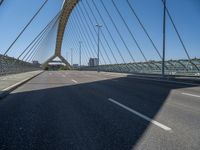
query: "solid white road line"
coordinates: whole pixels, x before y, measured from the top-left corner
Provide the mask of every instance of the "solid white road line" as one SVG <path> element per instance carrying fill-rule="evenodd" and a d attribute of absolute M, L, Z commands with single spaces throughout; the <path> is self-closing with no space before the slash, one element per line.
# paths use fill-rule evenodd
<path fill-rule="evenodd" d="M 72 82 L 77 83 L 79 83 L 77 81 L 72 79 Z"/>
<path fill-rule="evenodd" d="M 171 131 L 172 129 L 154 120 L 136 111 L 118 102 L 111 98 L 108 98 L 109 101 L 119 106 L 132 113 L 136 115 L 149 122 L 150 122 L 158 127 L 159 127 L 166 131 Z"/>
<path fill-rule="evenodd" d="M 101 74 L 112 76 L 120 77 L 121 76 L 127 76 L 127 74 L 119 73 L 109 73 L 101 72 Z"/>
<path fill-rule="evenodd" d="M 5 78 L 0 79 L 1 80 L 5 80 L 9 79 L 5 77 Z"/>
<path fill-rule="evenodd" d="M 142 80 L 156 81 L 161 82 L 172 83 L 181 84 L 188 85 L 199 86 L 200 84 L 197 84 L 185 82 L 173 81 L 161 79 L 157 79 L 142 77 L 135 77 L 131 76 L 127 78 L 132 78 Z"/>
<path fill-rule="evenodd" d="M 178 81 L 173 81 L 161 79 L 156 79 L 143 77 L 135 76 L 127 76 L 132 74 L 123 74 L 121 73 L 122 76 L 126 76 L 127 78 L 131 78 L 143 80 L 155 81 L 160 82 L 174 83 L 178 84 L 191 85 L 195 86 L 199 86 L 200 84 L 191 83 Z M 119 75 L 114 73 L 100 72 L 103 74 L 113 76 L 118 76 L 119 78 L 120 72 Z"/>
<path fill-rule="evenodd" d="M 200 95 L 196 95 L 188 93 L 181 93 L 184 95 L 195 97 L 200 98 Z"/>
<path fill-rule="evenodd" d="M 11 89 L 16 86 L 17 86 L 26 81 L 30 79 L 30 77 L 29 77 L 25 79 L 16 83 L 17 84 L 14 84 L 2 90 L 3 91 L 7 91 Z"/>

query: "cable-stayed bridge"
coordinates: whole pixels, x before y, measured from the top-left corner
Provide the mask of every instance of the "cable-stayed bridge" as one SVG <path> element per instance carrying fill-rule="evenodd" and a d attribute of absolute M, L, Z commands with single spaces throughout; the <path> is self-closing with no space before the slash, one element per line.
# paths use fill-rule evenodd
<path fill-rule="evenodd" d="M 159 48 L 151 36 L 150 33 L 143 23 L 136 11 L 133 4 L 129 1 L 125 2 L 132 18 L 128 18 L 121 12 L 117 2 L 111 1 L 114 13 L 109 12 L 105 2 L 99 1 L 102 6 L 98 7 L 93 0 L 90 2 L 86 1 L 82 2 L 74 1 L 68 2 L 66 1 L 63 5 L 61 10 L 52 19 L 38 34 L 28 45 L 21 53 L 14 57 L 17 59 L 30 63 L 34 60 L 41 59 L 42 55 L 44 59 L 39 61 L 44 65 L 42 66 L 47 66 L 48 62 L 58 57 L 65 64 L 67 69 L 72 69 L 72 68 L 69 62 L 65 57 L 67 52 L 62 50 L 62 44 L 66 41 L 63 41 L 65 31 L 66 33 L 66 40 L 72 43 L 68 43 L 74 51 L 76 56 L 71 56 L 83 65 L 82 69 L 93 70 L 98 67 L 87 67 L 90 58 L 97 58 L 97 45 L 99 41 L 100 53 L 99 59 L 100 69 L 104 71 L 129 72 L 134 73 L 151 73 L 162 74 L 162 70 L 167 74 L 196 75 L 199 71 L 199 61 L 198 56 L 191 57 L 190 51 L 184 41 L 167 6 L 164 14 L 170 19 L 167 20 L 171 25 L 178 38 L 176 43 L 180 42 L 180 53 L 185 56 L 181 58 L 178 57 L 173 60 L 173 54 L 167 58 L 162 54 L 166 46 Z M 139 42 L 134 34 L 134 30 L 126 19 L 135 19 L 133 23 L 138 23 L 138 26 L 145 35 L 150 45 L 149 51 L 154 54 L 154 58 L 148 58 L 147 52 L 143 48 L 142 42 Z M 42 10 L 46 6 L 46 1 L 34 15 L 16 38 L 6 50 L 1 53 L 5 56 L 15 50 L 11 49 L 20 38 L 28 27 Z M 97 30 L 95 25 L 100 23 L 103 25 L 103 30 L 100 30 L 100 38 L 97 42 Z M 129 42 L 131 41 L 131 48 L 129 43 L 126 43 L 127 38 L 123 36 L 125 30 L 127 34 L 124 36 L 129 36 Z M 80 41 L 82 41 L 82 55 L 81 60 L 78 60 L 80 56 Z M 3 65 L 4 69 L 16 64 L 11 62 L 6 65 Z M 163 45 L 166 40 L 164 34 L 163 39 L 159 45 Z M 123 30 L 119 31 L 121 27 L 116 24 L 123 24 Z M 44 51 L 50 51 L 53 52 L 52 56 L 48 56 L 48 52 Z M 160 34 L 161 35 L 165 33 L 165 26 Z M 52 43 L 50 36 L 57 40 Z M 116 23 L 112 15 L 120 21 Z M 68 36 L 68 31 L 75 36 Z M 67 53 L 72 53 L 69 48 Z M 2 62 L 4 62 L 4 57 L 1 57 Z M 5 74 L 6 72 L 1 71 L 1 74 Z M 52 45 L 50 49 L 47 45 Z M 162 8 L 162 0 L 160 6 Z M 136 61 L 138 56 L 139 61 Z M 44 58 L 46 54 L 48 57 Z M 73 26 L 75 30 L 73 32 Z M 118 36 L 118 39 L 114 38 Z M 52 33 L 58 34 L 56 35 Z"/>
<path fill-rule="evenodd" d="M 1 38 L 0 51 L 0 139 L 0 149 L 116 149 L 199 149 L 200 138 L 199 125 L 200 91 L 199 87 L 200 81 L 200 54 L 198 42 L 199 24 L 198 18 L 200 14 L 196 7 L 199 3 L 195 1 L 179 0 L 157 0 L 153 1 L 137 0 L 64 0 L 43 0 L 39 2 L 29 1 L 34 7 L 34 11 L 23 21 L 15 20 L 16 31 L 12 38 L 6 38 L 11 30 L 8 26 L 13 26 L 7 21 L 15 18 L 5 19 L 6 14 L 14 7 L 10 6 L 21 2 L 19 9 L 28 8 L 29 4 L 25 2 L 5 1 L 0 1 L 0 19 L 4 20 L 1 31 L 5 37 Z M 22 11 L 24 18 L 28 12 Z M 18 24 L 23 27 L 17 29 Z"/>

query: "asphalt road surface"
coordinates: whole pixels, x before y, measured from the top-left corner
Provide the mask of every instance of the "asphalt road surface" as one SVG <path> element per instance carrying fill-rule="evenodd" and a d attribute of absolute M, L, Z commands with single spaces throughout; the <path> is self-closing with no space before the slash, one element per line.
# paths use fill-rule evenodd
<path fill-rule="evenodd" d="M 129 77 L 126 77 L 122 74 L 88 72 L 68 71 L 55 72 L 45 72 L 18 88 L 0 102 L 0 150 L 119 150 L 142 149 L 155 150 L 164 149 L 196 150 L 200 150 L 200 87 L 193 85 L 186 85 L 175 83 L 170 83 L 137 79 Z"/>

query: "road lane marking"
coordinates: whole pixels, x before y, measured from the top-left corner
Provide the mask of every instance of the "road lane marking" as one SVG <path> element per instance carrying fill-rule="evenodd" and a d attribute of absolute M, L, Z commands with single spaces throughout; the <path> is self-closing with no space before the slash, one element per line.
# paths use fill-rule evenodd
<path fill-rule="evenodd" d="M 126 77 L 129 78 L 130 78 L 142 80 L 155 81 L 162 82 L 171 83 L 182 84 L 187 85 L 200 86 L 200 84 L 198 84 L 186 82 L 173 81 L 162 79 L 157 79 L 142 77 L 128 76 Z"/>
<path fill-rule="evenodd" d="M 7 91 L 11 89 L 16 86 L 17 86 L 26 81 L 30 79 L 30 77 L 27 78 L 14 84 L 2 90 L 3 91 Z"/>
<path fill-rule="evenodd" d="M 126 76 L 127 74 L 118 73 L 120 74 L 116 73 L 106 73 L 102 72 L 102 74 L 106 75 L 113 76 L 117 77 Z"/>
<path fill-rule="evenodd" d="M 158 122 L 140 113 L 122 104 L 118 102 L 111 98 L 108 98 L 109 101 L 119 106 L 132 113 L 136 115 L 149 122 L 150 122 L 158 127 L 159 127 L 166 131 L 171 131 L 172 129 L 166 126 L 165 125 Z"/>
<path fill-rule="evenodd" d="M 72 82 L 77 83 L 78 83 L 76 80 L 72 79 Z"/>
<path fill-rule="evenodd" d="M 200 95 L 196 95 L 188 93 L 181 93 L 184 95 L 195 97 L 200 98 Z"/>
<path fill-rule="evenodd" d="M 0 80 L 7 80 L 7 78 L 3 78 L 1 79 Z"/>
<path fill-rule="evenodd" d="M 121 74 L 122 77 L 124 77 L 124 76 L 128 78 L 138 79 L 143 80 L 156 81 L 160 82 L 173 83 L 182 84 L 187 85 L 200 86 L 200 84 L 198 84 L 186 82 L 182 81 L 184 82 L 178 81 L 174 81 L 170 80 L 172 81 L 169 80 L 152 78 L 144 77 L 136 76 L 132 76 L 133 75 L 128 73 L 126 74 L 125 74 L 119 73 L 119 76 L 118 74 L 105 72 L 100 72 L 103 74 L 112 76 L 116 76 L 116 74 L 119 78 L 120 76 L 120 75 Z M 127 76 L 130 75 L 131 75 L 131 76 Z"/>

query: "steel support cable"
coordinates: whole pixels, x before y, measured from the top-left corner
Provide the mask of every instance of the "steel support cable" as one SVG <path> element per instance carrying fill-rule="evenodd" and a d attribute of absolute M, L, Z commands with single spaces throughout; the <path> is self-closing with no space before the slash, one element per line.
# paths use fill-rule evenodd
<path fill-rule="evenodd" d="M 46 33 L 48 32 L 44 32 L 37 40 L 33 45 L 28 52 L 28 54 L 27 52 L 25 56 L 24 56 L 22 60 L 24 61 L 28 61 L 31 56 L 35 54 L 34 53 L 39 49 L 37 49 L 40 44 L 44 38 Z"/>
<path fill-rule="evenodd" d="M 82 53 L 81 53 L 83 56 L 81 60 L 82 61 L 84 57 L 85 64 L 87 64 L 89 59 L 89 57 L 86 53 L 86 51 L 84 51 L 85 47 L 84 49 L 84 45 L 82 45 Z"/>
<path fill-rule="evenodd" d="M 136 64 L 138 63 L 135 63 L 135 60 L 132 55 L 126 43 L 123 38 L 116 25 L 109 12 L 108 11 L 108 10 L 105 5 L 103 1 L 101 0 L 100 1 L 101 3 L 106 12 L 110 19 L 112 23 L 120 38 L 127 51 L 131 58 L 134 63 L 132 64 L 135 64 L 136 68 L 139 67 L 138 69 L 143 69 L 141 67 Z"/>
<path fill-rule="evenodd" d="M 86 43 L 87 45 L 86 46 L 87 46 L 86 51 L 87 53 L 86 53 L 88 56 L 95 57 L 94 53 L 93 52 L 91 47 L 90 44 L 89 44 L 88 39 L 86 38 L 85 34 L 82 33 L 81 29 L 79 28 L 79 26 L 78 26 L 78 22 L 75 23 L 78 26 L 77 28 L 79 29 L 80 34 L 78 34 L 80 36 L 81 35 L 82 38 L 86 40 Z M 101 59 L 100 62 L 102 64 Z M 88 60 L 89 60 L 89 57 L 88 57 Z M 95 53 L 97 53 L 95 52 Z M 91 55 L 91 54 L 93 54 Z M 84 36 L 83 35 L 84 35 Z"/>
<path fill-rule="evenodd" d="M 111 61 L 108 55 L 108 53 L 107 53 L 105 48 L 103 44 L 102 43 L 101 39 L 100 38 L 100 43 L 107 58 L 109 63 L 111 64 Z M 77 7 L 80 9 L 81 13 L 84 18 L 87 25 L 89 28 L 89 22 L 88 24 L 87 19 L 84 13 L 80 7 Z M 92 22 L 90 22 L 92 26 L 94 31 L 96 34 L 97 36 L 97 31 L 95 29 L 94 24 L 93 26 Z M 78 9 L 77 9 L 79 14 L 80 16 L 80 13 Z M 94 40 L 96 44 L 98 43 L 96 42 L 98 41 Z"/>
<path fill-rule="evenodd" d="M 71 36 L 71 39 L 70 37 L 71 40 L 67 40 L 69 39 L 67 35 L 66 39 L 66 45 L 70 45 L 70 47 L 74 47 L 76 49 L 74 51 L 77 56 L 77 52 L 76 48 L 77 50 L 76 46 L 78 45 L 74 44 L 74 42 L 73 37 L 74 39 L 75 34 L 71 32 Z M 72 29 L 71 30 L 72 26 L 74 29 L 74 27 L 71 22 L 71 20 L 69 20 L 68 26 L 67 30 L 65 34 L 68 35 L 70 34 L 69 30 L 70 32 Z M 66 60 L 68 60 L 68 57 L 66 57 Z M 74 36 L 72 36 L 73 34 Z M 68 49 L 67 51 L 69 51 Z"/>
<path fill-rule="evenodd" d="M 130 4 L 129 0 L 127 0 L 128 5 L 131 11 L 137 20 L 144 32 L 148 38 L 154 49 L 160 58 L 161 60 L 162 58 L 162 57 L 158 49 L 152 39 L 147 31 L 147 30 L 144 26 L 142 22 L 138 16 L 132 5 Z M 165 68 L 167 69 L 168 68 L 165 64 Z M 160 66 L 159 69 L 161 70 Z"/>
<path fill-rule="evenodd" d="M 105 28 L 107 31 L 114 45 L 118 52 L 118 53 L 120 56 L 123 62 L 126 66 L 129 71 L 130 69 L 128 65 L 127 65 L 119 49 L 119 48 L 116 43 L 111 33 L 108 28 L 108 27 L 103 18 L 101 14 L 93 0 L 92 1 L 93 6 L 94 4 L 95 9 L 97 12 L 100 18 L 103 23 L 103 24 L 105 27 Z M 94 15 L 94 13 L 90 6 L 90 5 L 87 0 L 86 1 L 86 2 L 92 14 Z"/>
<path fill-rule="evenodd" d="M 73 31 L 72 35 L 75 35 L 71 37 L 73 37 L 72 40 L 75 41 L 76 41 L 74 37 L 76 35 L 78 35 L 80 40 L 81 39 L 82 39 L 80 36 L 81 35 L 76 32 L 75 34 L 74 30 L 71 31 Z M 89 50 L 88 51 L 88 46 L 87 49 L 87 56 L 89 59 L 89 56 L 93 57 L 92 56 Z M 76 26 L 72 24 L 71 23 L 71 28 L 73 26 L 74 27 Z M 77 31 L 77 30 L 76 29 L 76 31 Z"/>
<path fill-rule="evenodd" d="M 95 50 L 95 44 L 93 43 L 94 37 L 91 38 L 91 37 L 87 30 L 85 30 L 86 31 L 86 34 L 84 34 L 84 32 L 82 32 L 82 30 L 81 30 L 80 26 L 81 27 L 81 23 L 80 23 L 81 21 L 79 21 L 79 19 L 75 19 L 76 23 L 79 29 L 79 30 L 82 33 L 82 35 L 84 35 L 85 38 L 87 42 L 88 45 L 90 45 L 89 43 L 91 43 L 92 46 L 93 47 L 94 52 L 95 53 L 94 56 L 96 56 L 97 55 L 97 51 Z M 85 29 L 88 29 L 85 27 L 85 24 L 83 24 Z M 86 35 L 87 35 L 88 38 L 86 38 Z M 88 40 L 89 39 L 89 41 Z M 92 39 L 93 39 L 93 40 Z M 90 41 L 90 42 L 89 41 Z M 93 51 L 92 51 L 93 52 Z"/>
<path fill-rule="evenodd" d="M 40 41 L 39 39 L 36 45 L 35 43 L 35 46 L 31 48 L 33 49 L 29 55 L 26 59 L 25 61 L 31 60 L 29 59 L 33 57 L 32 56 L 37 52 L 35 51 L 39 51 L 38 50 L 41 45 L 41 44 L 43 41 L 56 25 L 58 23 L 59 19 L 59 16 L 48 30 L 46 30 L 46 31 L 43 35 L 42 37 L 41 35 Z M 26 57 L 22 58 L 25 59 L 25 58 Z"/>
<path fill-rule="evenodd" d="M 116 48 L 117 49 L 120 56 L 124 64 L 125 62 L 125 61 L 116 43 L 111 33 L 108 28 L 108 27 L 105 22 L 101 14 L 97 8 L 96 4 L 92 1 L 93 4 L 96 10 L 100 17 L 102 22 L 104 23 L 102 24 L 106 27 L 105 28 L 109 34 L 109 35 L 113 42 Z M 86 2 L 89 8 L 91 13 L 92 13 L 93 17 L 95 16 L 93 11 L 90 6 L 90 5 L 87 0 L 86 1 Z"/>
<path fill-rule="evenodd" d="M 88 50 L 86 54 L 86 51 L 82 50 L 82 55 L 83 53 L 86 57 L 85 58 L 87 57 L 88 61 L 89 59 Z M 73 46 L 74 44 L 75 46 L 74 42 L 75 43 L 78 41 L 75 42 L 74 38 L 72 42 L 73 42 Z M 78 45 L 80 43 L 76 44 Z M 82 47 L 83 49 L 83 44 Z M 78 52 L 78 49 L 77 50 Z"/>
<path fill-rule="evenodd" d="M 92 1 L 92 3 L 94 6 L 102 21 L 107 31 L 115 46 L 117 50 L 120 55 L 121 59 L 122 57 L 123 62 L 126 66 L 126 67 L 130 72 L 130 66 L 128 66 L 128 65 L 125 61 L 119 49 L 119 48 L 116 43 L 111 33 L 108 28 L 108 27 L 103 18 L 99 10 L 98 9 L 98 8 L 94 2 L 93 0 Z M 88 5 L 90 8 L 90 6 L 87 2 Z M 137 70 L 135 67 L 134 70 Z M 91 7 L 90 10 L 92 11 Z M 88 1 L 86 0 L 86 2 Z"/>
<path fill-rule="evenodd" d="M 132 38 L 140 52 L 143 57 L 145 61 L 145 63 L 146 61 L 151 69 L 151 66 L 148 62 L 148 61 L 141 48 L 135 37 L 131 31 L 129 27 L 121 13 L 118 8 L 115 2 L 113 1 L 115 0 L 112 0 L 112 2 L 114 6 L 115 9 L 123 22 L 127 29 Z"/>
<path fill-rule="evenodd" d="M 185 45 L 179 32 L 172 18 L 171 14 L 166 6 L 167 5 L 164 5 L 164 1 L 162 0 L 161 0 L 165 8 L 168 16 L 171 22 L 176 33 L 183 48 L 188 58 L 190 63 L 199 71 L 200 71 L 200 70 L 197 66 L 197 65 L 193 63 L 188 52 L 188 50 L 187 50 Z"/>
<path fill-rule="evenodd" d="M 87 24 L 86 25 L 84 20 L 83 22 L 83 19 L 81 17 L 79 12 L 77 10 L 78 16 L 79 19 L 77 19 L 79 23 L 80 26 L 82 24 L 80 22 L 82 22 L 84 26 L 85 30 L 87 26 L 88 30 L 89 29 L 90 34 L 86 31 L 87 34 L 90 35 L 92 35 L 92 38 L 96 45 L 97 45 L 97 43 L 93 34 L 93 33 L 90 28 Z M 104 63 L 107 64 L 104 57 L 103 56 L 101 51 L 100 50 L 100 54 L 103 59 Z M 91 43 L 94 43 L 92 41 L 90 38 Z M 93 47 L 95 47 L 94 44 L 93 45 Z M 81 20 L 82 21 L 80 21 L 80 20 Z"/>
<path fill-rule="evenodd" d="M 57 14 L 45 27 L 44 29 L 43 27 L 43 29 L 34 39 L 24 50 L 18 57 L 17 59 L 20 59 L 21 57 L 28 49 L 37 39 L 43 32 L 47 30 L 47 27 L 48 29 L 50 25 L 51 27 L 51 25 L 54 21 L 60 14 L 60 12 L 58 13 Z"/>
<path fill-rule="evenodd" d="M 75 20 L 70 19 L 72 20 L 74 24 L 71 25 L 75 27 L 76 26 L 77 26 L 79 27 L 77 27 L 80 33 L 79 32 L 79 35 L 77 30 L 74 31 L 77 31 L 77 33 L 73 34 L 74 36 L 75 34 L 80 36 L 78 37 L 81 39 L 86 39 L 86 45 L 87 43 L 86 48 L 86 52 L 85 52 L 88 58 L 88 61 L 90 56 L 93 57 L 94 57 L 94 54 L 91 47 L 88 42 L 86 36 L 84 34 L 82 35 L 82 32 L 78 25 L 76 21 L 75 23 Z M 84 35 L 84 38 L 83 36 Z M 75 42 L 75 39 L 74 40 Z M 101 64 L 101 61 L 100 62 Z"/>
<path fill-rule="evenodd" d="M 80 36 L 78 37 L 80 37 L 86 41 L 87 48 L 90 56 L 96 57 L 95 56 L 96 52 L 93 52 L 94 49 L 94 44 L 92 49 L 90 43 L 89 45 L 88 37 L 87 39 L 88 35 L 87 36 L 86 38 L 86 34 L 84 34 L 79 26 L 78 21 L 73 18 L 74 20 L 74 25 L 78 28 L 79 32 L 79 33 L 76 34 Z"/>
<path fill-rule="evenodd" d="M 71 47 L 74 47 L 75 49 L 75 54 L 76 52 L 77 53 L 76 49 L 77 49 L 77 44 L 73 44 L 76 43 L 77 42 L 73 42 L 76 40 L 73 40 L 73 39 L 76 34 L 75 34 L 71 32 L 71 38 L 70 37 L 71 41 L 68 40 L 68 36 L 67 38 L 67 42 L 66 40 L 67 45 L 70 45 Z M 71 30 L 74 31 L 70 28 L 74 27 L 71 22 L 71 21 L 70 19 L 69 24 L 67 30 L 68 31 L 64 34 L 69 35 L 70 33 L 67 33 Z M 74 45 L 72 46 L 71 45 L 72 44 Z M 73 35 L 73 36 L 72 37 L 72 35 Z M 70 43 L 69 44 L 69 42 L 70 42 Z M 76 54 L 76 55 L 77 55 L 77 54 Z"/>
<path fill-rule="evenodd" d="M 24 61 L 27 57 L 27 55 L 28 57 L 30 53 L 31 53 L 41 40 L 42 38 L 43 36 L 44 38 L 45 33 L 46 35 L 47 30 L 41 34 L 37 39 L 36 41 L 35 39 L 35 41 L 30 48 L 28 52 L 27 50 L 27 53 L 23 56 L 22 61 Z"/>
<path fill-rule="evenodd" d="M 147 36 L 155 50 L 160 58 L 161 60 L 162 58 L 162 57 L 158 49 L 152 39 L 147 31 L 147 30 L 144 26 L 142 22 L 138 16 L 132 5 L 130 4 L 129 0 L 126 0 L 131 11 L 134 15 L 138 21 L 141 27 Z"/>
<path fill-rule="evenodd" d="M 26 59 L 26 61 L 30 62 L 31 60 L 35 58 L 35 57 L 38 53 L 39 52 L 39 48 L 41 44 L 47 35 L 48 34 L 48 30 L 45 34 L 44 33 L 42 37 L 41 35 L 41 40 L 39 40 L 35 46 L 34 47 L 34 48 Z"/>
<path fill-rule="evenodd" d="M 110 46 L 104 34 L 105 33 L 101 31 L 103 30 L 100 30 L 101 34 L 102 34 L 103 38 L 107 45 L 117 65 L 118 64 L 119 64 Z M 90 17 L 88 12 L 84 4 L 85 3 L 82 3 L 84 11 L 85 11 L 87 16 L 89 19 L 92 25 L 92 22 L 91 19 L 92 21 L 91 17 Z M 92 15 L 95 20 L 96 24 L 98 24 L 98 22 L 95 15 L 92 13 Z M 118 68 L 120 69 L 119 65 Z"/>
<path fill-rule="evenodd" d="M 86 41 L 88 51 L 89 55 L 94 57 L 95 56 L 93 51 L 92 50 L 92 49 L 88 41 L 88 39 L 87 39 L 85 34 L 83 34 L 81 30 L 77 24 L 77 21 L 76 24 L 75 22 L 73 26 L 76 26 L 78 28 L 79 32 L 79 34 L 77 30 L 74 31 L 77 31 L 77 35 L 79 35 L 80 39 L 82 39 Z M 74 20 L 73 20 L 74 22 L 76 21 Z"/>
<path fill-rule="evenodd" d="M 118 62 L 113 52 L 112 51 L 112 50 L 109 44 L 108 43 L 108 42 L 105 37 L 104 32 L 103 34 L 102 30 L 100 30 L 104 40 L 106 41 L 107 46 L 108 46 L 111 53 L 117 65 L 118 63 Z M 92 25 L 92 21 L 91 17 L 90 17 L 88 12 L 86 8 L 85 7 L 84 3 L 82 3 L 84 10 L 85 11 L 87 16 L 89 19 Z M 98 22 L 95 16 L 92 17 L 95 19 L 96 24 L 98 24 Z M 81 7 L 80 6 L 80 8 L 81 8 Z"/>
<path fill-rule="evenodd" d="M 37 44 L 34 49 L 31 53 L 26 59 L 26 61 L 30 62 L 30 61 L 34 59 L 39 52 L 40 49 L 38 48 L 42 45 L 41 44 L 47 35 L 44 35 L 41 39 Z M 48 34 L 48 33 L 47 32 L 47 34 Z"/>
<path fill-rule="evenodd" d="M 70 38 L 72 39 L 72 43 L 74 47 L 76 47 L 76 45 L 79 45 L 78 44 L 76 40 L 75 42 L 75 38 Z M 82 54 L 84 54 L 86 56 L 82 58 L 85 58 L 84 61 L 87 62 L 86 59 L 87 57 L 89 59 L 88 53 L 87 55 L 84 50 L 83 52 L 82 50 Z M 75 53 L 79 53 L 78 52 L 78 47 L 77 49 L 75 48 Z M 74 26 L 73 25 L 73 27 L 74 27 Z M 79 54 L 77 54 L 77 55 L 78 55 Z M 86 64 L 87 64 L 87 63 L 86 62 Z M 76 44 L 76 43 L 77 43 L 77 44 Z"/>
<path fill-rule="evenodd" d="M 36 57 L 36 56 L 40 51 L 38 50 L 40 50 L 43 43 L 46 38 L 47 40 L 47 37 L 51 37 L 50 33 L 51 34 L 53 34 L 52 31 L 53 33 L 53 28 L 54 30 L 57 25 L 58 27 L 58 23 L 60 19 L 60 15 L 58 15 L 55 21 L 54 21 L 49 29 L 45 35 L 39 43 L 38 46 L 34 49 L 36 49 L 34 53 L 34 55 L 33 53 L 31 58 L 29 58 L 29 61 L 34 58 Z"/>
<path fill-rule="evenodd" d="M 4 56 L 9 52 L 12 47 L 24 32 L 27 28 L 32 22 L 42 9 L 48 1 L 49 0 L 45 0 L 45 1 L 42 5 L 38 10 L 27 24 L 19 34 L 16 39 L 12 42 L 8 49 L 5 51 Z"/>
<path fill-rule="evenodd" d="M 100 43 L 107 58 L 110 64 L 112 64 L 111 61 L 110 57 L 109 57 L 107 52 L 100 38 Z M 79 8 L 81 12 L 81 13 L 86 21 L 88 28 L 89 26 L 89 22 L 88 24 L 87 19 L 85 15 L 85 14 L 79 4 Z M 93 29 L 97 36 L 97 33 L 98 35 L 97 31 L 96 31 L 94 26 L 91 20 L 88 18 L 92 27 L 93 27 Z M 102 30 L 100 30 L 101 32 L 99 33 L 102 33 Z M 79 12 L 79 14 L 80 14 L 80 13 Z M 97 44 L 97 43 L 96 42 L 96 44 Z"/>
<path fill-rule="evenodd" d="M 82 63 L 83 57 L 86 65 L 88 61 L 86 60 L 89 60 L 89 56 L 87 55 L 85 49 L 84 51 L 85 48 L 82 44 L 82 50 L 81 55 L 84 56 L 80 58 L 82 58 L 81 61 Z"/>
<path fill-rule="evenodd" d="M 76 34 L 74 34 L 74 32 L 70 34 L 74 35 L 74 36 L 71 36 L 71 38 L 70 38 L 72 41 L 70 41 L 70 44 L 72 44 L 74 47 L 77 46 L 77 44 L 75 44 L 76 42 L 74 42 L 75 40 L 74 40 L 75 38 L 74 37 Z M 74 27 L 70 21 L 68 26 L 68 29 L 67 32 L 69 32 L 69 30 L 71 30 L 71 27 Z M 75 52 L 77 57 L 77 49 L 75 48 Z M 65 33 L 65 34 L 69 35 L 69 33 Z M 87 54 L 87 57 L 89 58 Z M 83 54 L 85 55 L 82 51 Z M 69 40 L 66 40 L 69 41 Z M 86 61 L 86 60 L 83 60 Z M 71 20 L 70 20 L 71 21 Z M 74 31 L 74 30 L 73 30 Z M 79 35 L 79 34 L 78 35 Z M 86 64 L 87 64 L 87 63 Z"/>
<path fill-rule="evenodd" d="M 87 31 L 86 33 L 88 34 L 85 34 L 89 37 L 89 41 L 90 39 L 92 46 L 93 44 L 94 50 L 95 48 L 95 47 L 92 41 L 92 39 L 94 39 L 96 38 L 92 35 L 94 34 L 91 34 L 93 38 L 91 38 L 89 33 Z M 101 52 L 100 53 L 101 57 L 102 57 L 105 64 L 106 64 L 106 62 Z M 80 20 L 78 18 L 77 21 L 79 25 L 78 27 L 81 26 Z M 83 24 L 85 29 L 86 29 L 84 22 Z M 85 35 L 84 33 L 83 35 Z M 80 19 L 80 16 L 79 17 Z M 83 23 L 83 20 L 82 21 Z M 95 50 L 95 52 L 96 52 L 96 51 Z"/>
<path fill-rule="evenodd" d="M 52 33 L 52 31 L 54 28 L 54 26 L 55 28 L 58 23 L 59 19 L 59 16 L 58 18 L 55 22 L 50 29 L 43 38 L 38 45 L 38 47 L 37 45 L 35 49 L 37 49 L 35 51 L 29 59 L 29 61 L 30 61 L 36 57 L 36 56 L 39 52 L 41 45 L 46 38 L 49 37 L 50 37 L 50 33 Z"/>
<path fill-rule="evenodd" d="M 47 32 L 51 29 L 53 25 L 51 23 L 51 26 L 49 26 L 45 29 L 43 33 L 41 34 L 40 35 L 34 42 L 33 44 L 32 42 L 32 45 L 30 49 L 25 55 L 22 59 L 23 60 L 28 57 L 26 56 L 29 55 L 31 53 L 34 48 L 36 48 L 36 45 L 39 45 L 36 43 L 39 43 L 42 38 L 42 36 L 43 38 L 46 33 L 47 35 Z M 54 23 L 54 25 L 57 19 L 58 21 L 59 16 L 56 20 L 53 21 L 55 21 Z"/>
<path fill-rule="evenodd" d="M 82 60 L 81 58 L 82 65 L 87 64 L 86 62 L 86 58 L 85 51 L 82 51 L 82 55 L 81 53 L 82 57 Z M 78 49 L 76 50 L 75 51 L 76 58 L 79 58 L 79 53 Z"/>
<path fill-rule="evenodd" d="M 27 45 L 27 47 L 21 54 L 13 63 L 12 65 L 15 65 L 16 63 L 19 59 L 28 49 L 37 39 L 39 39 L 40 36 L 44 34 L 42 33 L 46 33 L 45 32 L 50 24 L 50 22 L 36 37 L 29 45 L 28 47 Z M 22 61 L 23 61 L 23 60 L 22 59 Z"/>

